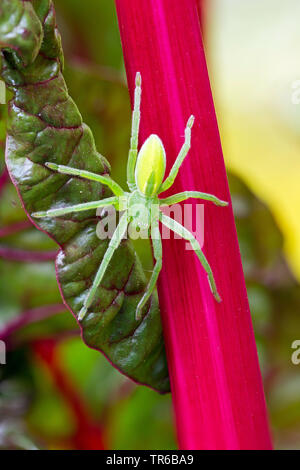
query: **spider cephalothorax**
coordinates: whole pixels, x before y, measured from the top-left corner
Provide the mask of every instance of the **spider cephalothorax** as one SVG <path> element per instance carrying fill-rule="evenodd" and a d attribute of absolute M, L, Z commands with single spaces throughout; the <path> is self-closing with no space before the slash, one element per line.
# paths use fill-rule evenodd
<path fill-rule="evenodd" d="M 159 199 L 159 194 L 171 188 L 180 167 L 190 148 L 191 138 L 191 130 L 194 120 L 193 115 L 189 118 L 185 131 L 185 141 L 167 178 L 164 180 L 166 165 L 166 156 L 164 147 L 160 138 L 154 134 L 149 137 L 138 152 L 138 141 L 140 117 L 141 87 L 141 77 L 139 71 L 136 76 L 136 83 L 130 147 L 127 168 L 127 181 L 130 192 L 126 192 L 108 176 L 95 174 L 90 172 L 52 163 L 46 163 L 46 167 L 64 174 L 72 175 L 100 182 L 110 188 L 114 196 L 102 200 L 35 213 L 33 217 L 57 217 L 73 212 L 112 206 L 122 213 L 117 227 L 113 234 L 89 292 L 84 301 L 78 319 L 82 320 L 91 306 L 97 290 L 102 280 L 114 252 L 120 244 L 126 233 L 129 224 L 134 223 L 142 230 L 150 232 L 155 260 L 155 265 L 145 292 L 136 309 L 136 318 L 140 319 L 144 307 L 154 289 L 162 266 L 162 245 L 159 227 L 159 221 L 171 230 L 189 242 L 194 250 L 207 274 L 211 290 L 216 300 L 220 301 L 212 271 L 195 237 L 182 225 L 162 212 L 160 208 L 178 203 L 192 197 L 211 201 L 220 206 L 226 206 L 227 203 L 210 194 L 194 191 L 185 191 L 166 198 Z"/>

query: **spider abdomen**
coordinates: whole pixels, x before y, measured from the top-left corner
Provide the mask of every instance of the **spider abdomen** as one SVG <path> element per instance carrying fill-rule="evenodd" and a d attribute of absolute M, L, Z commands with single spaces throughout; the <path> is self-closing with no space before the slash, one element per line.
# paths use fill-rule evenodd
<path fill-rule="evenodd" d="M 137 187 L 140 192 L 148 197 L 154 197 L 158 192 L 164 177 L 166 166 L 166 158 L 164 146 L 160 138 L 153 133 L 143 144 L 138 155 L 135 172 L 135 178 Z"/>

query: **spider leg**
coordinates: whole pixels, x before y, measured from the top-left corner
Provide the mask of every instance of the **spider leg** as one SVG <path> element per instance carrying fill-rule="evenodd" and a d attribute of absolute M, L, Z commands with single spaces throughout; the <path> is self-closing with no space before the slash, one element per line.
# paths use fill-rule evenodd
<path fill-rule="evenodd" d="M 186 240 L 190 242 L 192 247 L 196 253 L 203 267 L 207 274 L 210 287 L 212 293 L 217 301 L 220 303 L 221 299 L 218 293 L 212 270 L 205 256 L 204 255 L 198 242 L 194 237 L 190 231 L 183 226 L 174 220 L 160 212 L 159 218 L 162 223 L 170 229 Z"/>
<path fill-rule="evenodd" d="M 78 318 L 79 322 L 83 319 L 86 314 L 88 309 L 91 305 L 95 296 L 97 290 L 102 280 L 111 259 L 115 251 L 119 246 L 125 234 L 127 227 L 128 223 L 127 216 L 127 211 L 122 216 L 118 225 L 110 241 L 99 268 L 94 279 L 93 283 L 85 300 L 82 308 L 79 313 Z"/>
<path fill-rule="evenodd" d="M 185 130 L 185 140 L 183 145 L 174 163 L 168 176 L 162 184 L 159 190 L 159 193 L 163 192 L 172 186 L 177 175 L 180 167 L 188 153 L 190 149 L 191 145 L 191 129 L 193 125 L 194 121 L 194 117 L 195 116 L 191 115 L 187 123 Z"/>
<path fill-rule="evenodd" d="M 56 171 L 62 174 L 77 176 L 82 178 L 91 180 L 99 182 L 109 187 L 113 193 L 117 196 L 122 196 L 124 193 L 123 189 L 114 181 L 108 176 L 99 175 L 91 172 L 70 167 L 49 162 L 46 162 L 45 165 L 52 170 Z"/>
<path fill-rule="evenodd" d="M 155 260 L 155 265 L 150 279 L 145 292 L 137 307 L 136 312 L 136 320 L 140 320 L 142 315 L 142 310 L 144 306 L 150 297 L 154 289 L 160 272 L 162 267 L 162 246 L 161 237 L 160 233 L 159 228 L 158 218 L 153 217 L 151 224 L 151 235 L 153 248 L 153 252 Z"/>
<path fill-rule="evenodd" d="M 127 166 L 127 180 L 128 186 L 131 191 L 136 189 L 135 180 L 135 168 L 138 151 L 138 142 L 140 119 L 140 115 L 141 93 L 141 76 L 139 72 L 137 72 L 135 80 L 134 107 L 132 117 L 132 127 L 131 132 L 130 147 Z"/>
<path fill-rule="evenodd" d="M 167 206 L 178 203 L 187 199 L 192 198 L 197 198 L 210 201 L 219 206 L 226 206 L 229 204 L 213 195 L 206 193 L 195 191 L 183 191 L 185 192 L 178 193 L 174 195 L 160 200 L 160 206 Z"/>
<path fill-rule="evenodd" d="M 75 212 L 83 211 L 87 210 L 94 209 L 101 207 L 106 207 L 110 205 L 118 204 L 119 198 L 117 197 L 112 197 L 108 198 L 102 200 L 89 202 L 66 207 L 33 213 L 31 215 L 36 218 L 49 217 L 56 217 Z"/>

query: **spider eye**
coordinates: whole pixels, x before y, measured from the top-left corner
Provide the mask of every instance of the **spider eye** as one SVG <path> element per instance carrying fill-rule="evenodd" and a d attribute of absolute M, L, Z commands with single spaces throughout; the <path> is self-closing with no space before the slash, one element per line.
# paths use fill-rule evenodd
<path fill-rule="evenodd" d="M 139 152 L 136 165 L 135 178 L 137 186 L 140 192 L 148 196 L 154 196 L 158 191 L 164 177 L 166 166 L 166 161 L 165 150 L 162 141 L 158 136 L 153 134 L 145 141 Z"/>

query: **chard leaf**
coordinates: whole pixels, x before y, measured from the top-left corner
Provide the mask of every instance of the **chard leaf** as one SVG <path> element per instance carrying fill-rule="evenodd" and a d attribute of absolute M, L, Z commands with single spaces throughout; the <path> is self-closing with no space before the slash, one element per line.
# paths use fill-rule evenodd
<path fill-rule="evenodd" d="M 32 219 L 31 213 L 100 199 L 111 195 L 108 189 L 101 184 L 52 172 L 44 165 L 47 161 L 66 165 L 102 174 L 110 173 L 110 166 L 106 159 L 97 152 L 91 131 L 83 122 L 77 107 L 70 97 L 62 74 L 63 56 L 60 37 L 56 24 L 54 8 L 51 0 L 0 0 L 0 23 L 1 77 L 13 94 L 9 109 L 6 149 L 6 161 L 10 175 L 17 189 L 28 216 L 38 229 L 48 234 L 61 248 L 56 260 L 57 278 L 64 301 L 69 310 L 77 317 L 108 245 L 108 241 L 99 240 L 96 234 L 98 220 L 94 210 L 74 214 L 57 218 Z M 87 345 L 103 352 L 116 368 L 137 382 L 147 385 L 161 392 L 169 392 L 169 382 L 157 294 L 155 293 L 146 307 L 141 321 L 134 320 L 136 307 L 146 287 L 146 279 L 140 262 L 129 240 L 124 240 L 114 255 L 91 309 L 81 324 L 82 336 Z"/>

